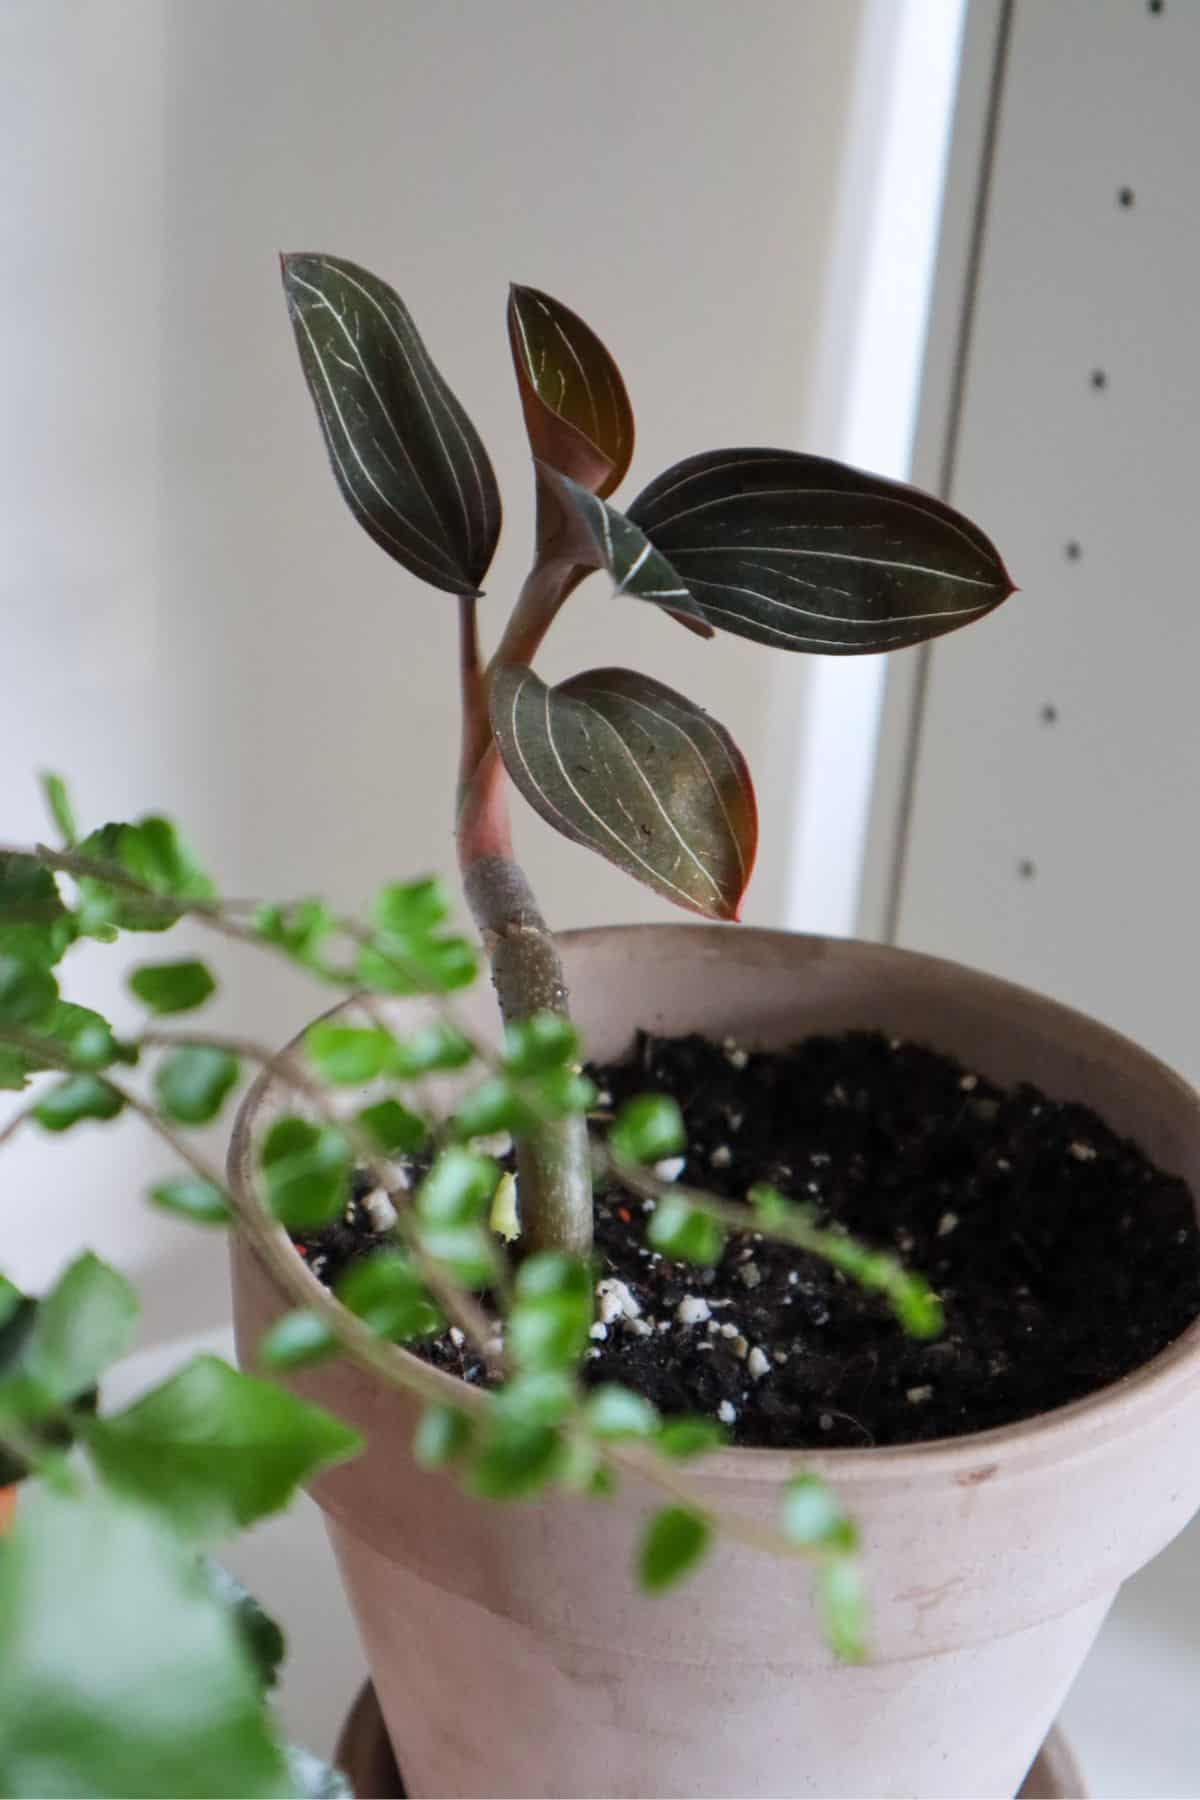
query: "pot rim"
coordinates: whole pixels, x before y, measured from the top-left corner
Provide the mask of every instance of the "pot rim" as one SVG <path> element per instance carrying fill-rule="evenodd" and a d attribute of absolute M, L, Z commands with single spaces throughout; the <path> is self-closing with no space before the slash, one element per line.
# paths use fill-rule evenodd
<path fill-rule="evenodd" d="M 1200 1383 L 1200 1316 L 1179 1337 L 1127 1375 L 1072 1402 L 1025 1419 L 978 1432 L 908 1444 L 823 1449 L 725 1446 L 702 1459 L 705 1480 L 783 1479 L 797 1457 L 837 1485 L 945 1476 L 981 1480 L 994 1471 L 986 1465 L 1004 1460 L 1006 1478 L 1021 1474 L 1023 1467 L 1076 1460 L 1099 1448 L 1110 1435 L 1112 1416 L 1133 1397 L 1142 1401 L 1137 1418 L 1125 1420 L 1123 1430 L 1133 1434 L 1175 1401 L 1180 1388 Z M 769 928 L 671 922 L 574 928 L 554 935 L 565 948 L 579 948 L 630 935 L 716 951 L 733 933 L 742 948 L 805 944 L 815 951 L 948 973 L 968 980 L 982 998 L 989 992 L 1036 1005 L 1061 1019 L 1084 1024 L 1120 1055 L 1133 1056 L 1150 1076 L 1193 1106 L 1200 1129 L 1200 1093 L 1171 1068 L 1131 1038 L 1087 1014 L 1029 988 L 951 960 L 892 945 Z M 251 1125 L 274 1080 L 266 1069 L 254 1081 L 239 1107 L 229 1150 L 230 1179 L 236 1181 L 248 1159 Z M 467 1384 L 396 1344 L 393 1349 L 435 1377 L 449 1404 Z M 329 1294 L 298 1254 L 294 1257 L 303 1281 L 316 1294 Z M 277 1240 L 291 1247 L 284 1227 L 273 1227 Z M 350 1000 L 328 1010 L 333 1015 Z"/>

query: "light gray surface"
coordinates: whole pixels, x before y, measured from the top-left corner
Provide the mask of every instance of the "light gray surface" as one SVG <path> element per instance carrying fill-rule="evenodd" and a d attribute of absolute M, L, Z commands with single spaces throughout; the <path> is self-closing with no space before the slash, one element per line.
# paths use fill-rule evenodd
<path fill-rule="evenodd" d="M 1200 374 L 1191 304 L 1199 268 L 1193 171 L 1200 142 L 1200 5 L 1172 0 L 1156 15 L 1140 0 L 1016 0 L 950 497 L 995 536 L 1023 591 L 983 625 L 934 647 L 930 660 L 898 917 L 898 939 L 1037 986 L 1127 1030 L 1193 1078 L 1200 1076 L 1192 938 L 1200 871 L 1194 820 L 1200 748 L 1192 695 L 1200 628 L 1189 564 L 1200 431 Z M 1200 1789 L 1200 1527 L 1195 1526 L 1123 1592 L 1066 1707 L 1065 1724 L 1097 1796 L 1196 1796 Z M 911 663 L 895 675 L 885 755 L 902 755 Z M 945 401 L 952 361 L 943 340 L 931 348 L 930 405 Z M 976 90 L 961 129 L 978 146 L 985 86 L 978 61 L 967 73 Z M 974 44 L 979 56 L 1003 9 L 976 0 Z M 922 478 L 936 482 L 941 429 L 927 420 Z M 971 196 L 960 192 L 954 228 L 961 236 Z M 871 923 L 887 914 L 876 888 Z"/>

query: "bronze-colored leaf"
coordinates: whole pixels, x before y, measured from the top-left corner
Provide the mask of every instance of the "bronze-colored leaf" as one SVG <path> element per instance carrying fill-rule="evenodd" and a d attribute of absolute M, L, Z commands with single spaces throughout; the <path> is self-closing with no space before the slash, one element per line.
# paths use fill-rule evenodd
<path fill-rule="evenodd" d="M 473 425 L 432 362 L 404 304 L 388 285 L 352 262 L 316 253 L 283 257 L 283 281 L 302 364 L 338 484 L 356 519 L 390 556 L 431 585 L 450 593 L 476 593 L 494 554 L 501 521 L 500 499 L 491 463 Z"/>
<path fill-rule="evenodd" d="M 634 442 L 633 413 L 619 369 L 603 343 L 579 316 L 550 296 L 532 288 L 514 285 L 509 292 L 508 327 L 517 382 L 533 456 L 603 498 L 612 493 L 629 468 Z"/>
<path fill-rule="evenodd" d="M 717 919 L 736 919 L 757 851 L 757 816 L 753 787 L 745 761 L 728 732 L 685 696 L 646 676 L 623 669 L 591 670 L 551 689 L 527 666 L 501 668 L 492 687 L 491 718 L 503 761 L 517 788 L 537 811 L 563 835 L 594 850 L 655 891 L 683 907 Z"/>
<path fill-rule="evenodd" d="M 695 456 L 662 474 L 630 505 L 627 516 L 668 560 L 704 617 L 719 628 L 778 648 L 834 654 L 857 654 L 901 648 L 936 637 L 986 615 L 1015 590 L 995 547 L 977 526 L 943 502 L 916 489 L 824 458 L 770 449 L 732 449 Z"/>

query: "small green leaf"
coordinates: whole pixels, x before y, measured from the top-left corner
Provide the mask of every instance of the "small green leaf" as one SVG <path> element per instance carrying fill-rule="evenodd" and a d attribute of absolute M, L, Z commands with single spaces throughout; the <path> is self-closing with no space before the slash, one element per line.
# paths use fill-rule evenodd
<path fill-rule="evenodd" d="M 320 948 L 334 927 L 334 917 L 324 902 L 315 897 L 284 905 L 270 903 L 260 906 L 253 915 L 254 928 L 264 940 L 307 968 L 320 970 Z"/>
<path fill-rule="evenodd" d="M 379 933 L 373 943 L 360 947 L 356 962 L 356 973 L 362 985 L 376 992 L 408 996 L 425 993 L 447 993 L 473 984 L 478 972 L 478 951 L 465 937 L 450 935 L 428 940 L 402 937 L 389 933 Z"/>
<path fill-rule="evenodd" d="M 322 1019 L 308 1028 L 304 1038 L 305 1049 L 323 1081 L 333 1085 L 359 1085 L 375 1079 L 389 1066 L 394 1049 L 394 1041 L 389 1032 L 379 1027 L 352 1027 Z"/>
<path fill-rule="evenodd" d="M 179 909 L 164 903 L 169 899 L 207 901 L 215 896 L 213 884 L 196 862 L 193 854 L 172 821 L 153 815 L 131 824 L 111 823 L 92 833 L 78 846 L 79 853 L 115 866 L 150 891 L 146 898 L 98 877 L 80 877 L 80 928 L 90 935 L 108 936 L 111 929 L 165 931 L 180 917 Z"/>
<path fill-rule="evenodd" d="M 666 1095 L 646 1094 L 627 1101 L 620 1108 L 608 1136 L 609 1148 L 618 1160 L 634 1164 L 650 1164 L 683 1150 L 687 1141 L 682 1113 L 676 1101 Z"/>
<path fill-rule="evenodd" d="M 660 1197 L 649 1222 L 646 1238 L 654 1247 L 672 1259 L 710 1266 L 720 1260 L 725 1240 L 725 1232 L 719 1222 L 690 1204 L 680 1194 L 668 1193 Z"/>
<path fill-rule="evenodd" d="M 19 1354 L 20 1366 L 42 1393 L 62 1406 L 72 1402 L 94 1385 L 102 1373 L 130 1348 L 138 1316 L 138 1298 L 125 1277 L 88 1251 L 74 1261 L 40 1303 Z"/>
<path fill-rule="evenodd" d="M 164 1511 L 176 1529 L 198 1540 L 216 1539 L 284 1508 L 299 1484 L 324 1467 L 354 1455 L 362 1446 L 356 1434 L 334 1417 L 269 1382 L 239 1372 L 214 1356 L 200 1356 L 122 1413 L 87 1423 L 81 1430 L 106 1481 L 143 1505 Z"/>
<path fill-rule="evenodd" d="M 260 1338 L 257 1348 L 258 1359 L 264 1368 L 284 1371 L 308 1365 L 325 1359 L 337 1350 L 337 1338 L 332 1329 L 318 1313 L 304 1309 L 287 1313 L 274 1323 Z"/>
<path fill-rule="evenodd" d="M 642 1537 L 637 1554 L 637 1573 L 639 1584 L 645 1592 L 660 1592 L 674 1584 L 693 1568 L 703 1556 L 710 1542 L 711 1528 L 704 1516 L 684 1507 L 674 1506 L 659 1511 L 652 1517 Z"/>
<path fill-rule="evenodd" d="M 417 1190 L 416 1203 L 421 1218 L 429 1224 L 439 1226 L 472 1223 L 482 1218 L 491 1201 L 501 1176 L 499 1165 L 491 1158 L 461 1146 L 452 1146 L 442 1151 Z"/>
<path fill-rule="evenodd" d="M 58 985 L 48 969 L 32 955 L 27 960 L 7 951 L 0 951 L 0 1023 L 21 1027 L 36 1027 L 51 1015 L 58 998 Z"/>
<path fill-rule="evenodd" d="M 401 1079 L 415 1079 L 430 1073 L 456 1071 L 469 1065 L 474 1059 L 474 1050 L 468 1041 L 453 1027 L 441 1019 L 433 1019 L 406 1038 L 398 1041 L 393 1056 L 393 1072 Z"/>
<path fill-rule="evenodd" d="M 505 1066 L 510 1074 L 520 1077 L 539 1075 L 575 1061 L 579 1053 L 578 1033 L 570 1020 L 556 1013 L 545 1011 L 509 1023 L 505 1030 L 504 1049 Z"/>
<path fill-rule="evenodd" d="M 462 1138 L 485 1137 L 506 1130 L 515 1135 L 527 1135 L 536 1129 L 539 1122 L 538 1115 L 517 1086 L 503 1075 L 489 1077 L 464 1096 L 458 1105 L 453 1118 L 453 1128 Z"/>
<path fill-rule="evenodd" d="M 141 966 L 129 973 L 128 984 L 135 997 L 152 1012 L 159 1015 L 168 1015 L 191 1010 L 201 1005 L 216 991 L 217 983 L 205 964 L 195 959 L 180 962 Z"/>
<path fill-rule="evenodd" d="M 445 886 L 437 877 L 428 877 L 414 882 L 388 884 L 379 890 L 371 903 L 370 916 L 373 924 L 382 931 L 403 936 L 423 937 L 433 932 L 447 920 L 451 910 Z"/>
<path fill-rule="evenodd" d="M 864 1583 L 858 1563 L 851 1557 L 837 1556 L 822 1564 L 815 1574 L 815 1595 L 825 1637 L 837 1656 L 848 1664 L 866 1661 L 868 1616 Z"/>
<path fill-rule="evenodd" d="M 780 1524 L 784 1533 L 792 1543 L 804 1548 L 850 1552 L 857 1548 L 857 1532 L 852 1521 L 844 1514 L 827 1484 L 815 1475 L 802 1473 L 792 1478 L 785 1488 L 780 1505 Z"/>
<path fill-rule="evenodd" d="M 46 771 L 40 775 L 39 779 L 46 806 L 66 848 L 72 848 L 77 841 L 78 833 L 74 815 L 64 780 L 58 773 Z"/>
<path fill-rule="evenodd" d="M 421 1247 L 461 1286 L 474 1290 L 487 1287 L 496 1275 L 496 1251 L 494 1242 L 485 1230 L 476 1225 L 423 1225 L 420 1234 Z"/>
<path fill-rule="evenodd" d="M 469 1491 L 479 1497 L 498 1500 L 528 1499 L 543 1489 L 554 1476 L 560 1459 L 562 1442 L 559 1430 L 553 1425 L 534 1423 L 500 1416 L 492 1421 L 481 1451 L 471 1469 L 467 1484 Z"/>
<path fill-rule="evenodd" d="M 33 857 L 22 853 L 0 852 L 0 953 L 10 953 L 22 962 L 34 960 L 49 968 L 59 960 L 76 936 L 75 922 L 63 904 L 53 875 Z"/>
<path fill-rule="evenodd" d="M 164 1059 L 155 1073 L 154 1088 L 161 1109 L 174 1122 L 188 1126 L 203 1126 L 217 1117 L 227 1097 L 239 1080 L 240 1071 L 237 1058 L 226 1050 L 204 1045 L 187 1045 L 173 1052 Z"/>
<path fill-rule="evenodd" d="M 65 1496 L 41 1491 L 22 1507 L 0 1558 L 0 1661 L 5 1700 L 0 1710 L 0 1792 L 9 1795 L 125 1796 L 129 1800 L 168 1795 L 184 1800 L 236 1794 L 243 1800 L 272 1800 L 291 1791 L 262 1696 L 261 1683 L 227 1603 L 216 1595 L 193 1550 L 156 1516 L 93 1488 Z"/>
<path fill-rule="evenodd" d="M 351 1152 L 344 1134 L 333 1126 L 319 1126 L 294 1114 L 276 1120 L 267 1132 L 260 1151 L 268 1204 L 275 1217 L 291 1231 L 318 1229 L 338 1218 L 348 1199 Z"/>
<path fill-rule="evenodd" d="M 592 1392 L 585 1407 L 585 1420 L 592 1433 L 597 1437 L 608 1440 L 641 1439 L 654 1437 L 659 1430 L 660 1418 L 656 1408 L 637 1391 L 615 1384 L 603 1384 Z"/>
<path fill-rule="evenodd" d="M 576 1386 L 571 1376 L 563 1371 L 542 1370 L 538 1371 L 523 1371 L 509 1378 L 495 1394 L 490 1416 L 509 1425 L 534 1426 L 557 1426 L 563 1423 L 574 1408 L 576 1400 Z"/>
<path fill-rule="evenodd" d="M 558 1068 L 528 1079 L 525 1086 L 538 1111 L 544 1116 L 556 1118 L 572 1115 L 585 1116 L 596 1103 L 597 1089 L 590 1079 L 568 1068 Z"/>
<path fill-rule="evenodd" d="M 435 1405 L 425 1408 L 413 1440 L 414 1459 L 421 1468 L 431 1469 L 441 1467 L 458 1460 L 468 1450 L 473 1434 L 472 1422 L 464 1413 L 448 1405 Z"/>
<path fill-rule="evenodd" d="M 85 1120 L 110 1121 L 121 1113 L 124 1103 L 120 1095 L 102 1080 L 93 1075 L 83 1073 L 70 1076 L 50 1088 L 33 1108 L 33 1116 L 46 1131 L 59 1133 Z"/>
<path fill-rule="evenodd" d="M 149 1197 L 153 1204 L 197 1224 L 222 1226 L 228 1224 L 232 1216 L 230 1204 L 226 1193 L 214 1183 L 197 1176 L 180 1176 L 157 1184 L 149 1190 Z"/>
<path fill-rule="evenodd" d="M 378 1335 L 394 1341 L 406 1341 L 432 1335 L 444 1328 L 444 1318 L 426 1290 L 419 1274 L 408 1257 L 398 1249 L 381 1249 L 355 1260 L 338 1281 L 335 1290 L 338 1299 Z"/>
<path fill-rule="evenodd" d="M 518 1272 L 508 1323 L 507 1346 L 517 1365 L 527 1371 L 564 1370 L 576 1367 L 586 1349 L 594 1311 L 591 1277 L 587 1264 L 562 1252 L 546 1251 L 526 1258 Z"/>
<path fill-rule="evenodd" d="M 115 1061 L 137 1062 L 137 1051 L 130 1054 L 117 1043 L 109 1023 L 98 1013 L 88 1008 L 59 1000 L 44 1031 L 62 1043 L 73 1065 L 79 1069 L 96 1070 L 107 1068 Z"/>
<path fill-rule="evenodd" d="M 427 1141 L 429 1133 L 427 1122 L 394 1099 L 386 1098 L 358 1111 L 354 1122 L 370 1139 L 375 1150 L 382 1156 L 389 1157 L 414 1154 L 422 1149 Z"/>
<path fill-rule="evenodd" d="M 662 1425 L 656 1440 L 657 1448 L 665 1455 L 677 1460 L 685 1460 L 717 1450 L 727 1442 L 725 1431 L 713 1420 L 705 1417 L 677 1416 L 668 1420 Z"/>

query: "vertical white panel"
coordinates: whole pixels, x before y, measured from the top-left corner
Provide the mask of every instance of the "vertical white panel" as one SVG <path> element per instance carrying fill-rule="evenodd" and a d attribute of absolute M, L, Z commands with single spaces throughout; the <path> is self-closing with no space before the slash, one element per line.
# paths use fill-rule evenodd
<path fill-rule="evenodd" d="M 1193 172 L 1200 147 L 1200 7 L 1176 4 L 1154 13 L 1143 0 L 1062 0 L 1016 5 L 950 497 L 993 533 L 1023 590 L 994 616 L 933 649 L 898 920 L 901 939 L 1007 973 L 1107 1017 L 1192 1074 L 1200 1073 L 1200 1047 L 1186 995 L 1200 859 L 1192 819 L 1200 762 L 1193 689 L 1200 625 L 1189 573 L 1200 411 L 1200 372 L 1190 300 L 1199 274 Z"/>

